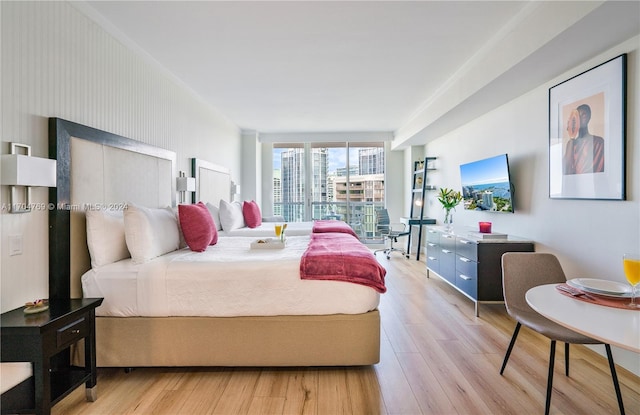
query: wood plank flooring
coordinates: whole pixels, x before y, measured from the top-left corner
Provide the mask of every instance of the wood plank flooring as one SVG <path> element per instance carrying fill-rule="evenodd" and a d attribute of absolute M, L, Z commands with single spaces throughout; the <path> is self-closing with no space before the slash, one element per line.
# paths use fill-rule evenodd
<path fill-rule="evenodd" d="M 503 377 L 498 372 L 515 324 L 501 304 L 481 305 L 479 318 L 474 317 L 473 303 L 436 277 L 426 278 L 424 262 L 395 255 L 389 260 L 379 254 L 379 260 L 387 270 L 388 292 L 381 296 L 382 341 L 380 364 L 368 367 L 336 368 L 139 368 L 128 374 L 121 369 L 99 369 L 97 402 L 85 402 L 83 387 L 78 389 L 54 406 L 52 414 L 171 414 L 311 414 L 542 414 L 544 409 L 549 349 L 549 340 L 523 327 Z M 618 408 L 606 359 L 585 346 L 571 346 L 571 376 L 565 378 L 563 348 L 558 346 L 551 414 L 618 414 Z M 640 379 L 619 366 L 618 373 L 627 414 L 640 415 Z"/>

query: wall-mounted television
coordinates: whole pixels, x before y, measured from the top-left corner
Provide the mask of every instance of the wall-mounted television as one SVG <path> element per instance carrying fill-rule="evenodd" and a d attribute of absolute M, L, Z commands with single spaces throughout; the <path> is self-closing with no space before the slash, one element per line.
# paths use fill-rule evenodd
<path fill-rule="evenodd" d="M 512 185 L 510 177 L 507 153 L 496 156 L 460 165 L 460 169 L 462 188 L 463 204 L 465 209 L 472 210 L 495 212 L 514 212 Z"/>

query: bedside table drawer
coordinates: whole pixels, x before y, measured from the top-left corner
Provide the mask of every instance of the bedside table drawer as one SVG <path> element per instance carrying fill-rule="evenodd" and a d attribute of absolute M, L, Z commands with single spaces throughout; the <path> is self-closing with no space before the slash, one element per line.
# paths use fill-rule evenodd
<path fill-rule="evenodd" d="M 88 327 L 87 326 L 87 320 L 83 317 L 77 320 L 58 329 L 56 333 L 56 347 L 59 348 L 66 347 L 66 346 L 87 336 Z"/>
<path fill-rule="evenodd" d="M 1 358 L 3 362 L 31 362 L 33 376 L 12 388 L 2 393 L 1 413 L 18 414 L 26 413 L 47 415 L 51 413 L 51 407 L 77 388 L 85 384 L 87 400 L 92 401 L 96 399 L 95 388 L 97 381 L 95 327 L 95 310 L 103 302 L 102 298 L 53 298 L 49 300 L 49 311 L 35 316 L 24 314 L 24 306 L 19 308 L 0 314 L 0 337 L 2 348 Z M 68 358 L 71 354 L 70 346 L 79 341 L 83 343 L 85 352 L 84 365 L 73 366 Z"/>

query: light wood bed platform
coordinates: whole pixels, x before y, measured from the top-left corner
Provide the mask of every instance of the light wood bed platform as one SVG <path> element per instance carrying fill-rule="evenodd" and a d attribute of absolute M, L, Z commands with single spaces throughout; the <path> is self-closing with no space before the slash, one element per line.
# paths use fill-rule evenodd
<path fill-rule="evenodd" d="M 380 354 L 380 319 L 378 310 L 354 315 L 239 317 L 96 317 L 97 365 L 101 367 L 199 366 L 337 366 L 370 365 L 378 362 Z M 90 267 L 85 228 L 84 206 L 117 204 L 127 201 L 151 207 L 175 206 L 176 153 L 58 118 L 50 118 L 49 123 L 49 141 L 50 157 L 57 159 L 57 188 L 50 189 L 49 201 L 57 206 L 49 215 L 50 298 L 80 298 L 82 294 L 80 278 Z M 207 185 L 201 178 L 210 176 L 209 183 L 223 183 L 220 192 L 228 197 L 228 171 L 215 168 L 222 176 L 207 172 L 199 176 L 200 189 Z M 211 197 L 218 197 L 213 189 L 207 189 Z"/>

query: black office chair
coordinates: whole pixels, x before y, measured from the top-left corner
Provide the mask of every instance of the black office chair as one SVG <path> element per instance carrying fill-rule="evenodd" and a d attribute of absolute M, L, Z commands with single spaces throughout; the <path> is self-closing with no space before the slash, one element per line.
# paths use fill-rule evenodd
<path fill-rule="evenodd" d="M 396 223 L 392 224 L 390 221 L 387 209 L 382 209 L 376 210 L 376 229 L 384 238 L 384 239 L 389 241 L 389 246 L 385 248 L 374 251 L 374 255 L 381 251 L 386 255 L 387 259 L 390 259 L 391 253 L 395 251 L 400 252 L 407 258 L 409 258 L 409 256 L 404 249 L 395 248 L 393 244 L 398 242 L 398 238 L 408 236 L 410 235 L 410 229 L 408 229 L 407 225 L 400 223 Z M 400 226 L 402 226 L 402 230 L 400 230 Z"/>

